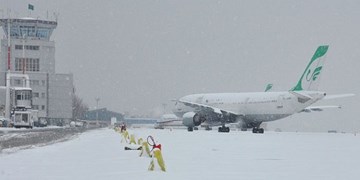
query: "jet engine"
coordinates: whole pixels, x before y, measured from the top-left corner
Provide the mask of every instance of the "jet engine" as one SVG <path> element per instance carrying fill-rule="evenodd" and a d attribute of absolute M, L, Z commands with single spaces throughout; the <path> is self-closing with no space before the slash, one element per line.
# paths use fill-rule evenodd
<path fill-rule="evenodd" d="M 188 127 L 191 127 L 198 126 L 207 119 L 204 118 L 206 117 L 204 116 L 199 114 L 199 113 L 192 112 L 188 112 L 183 115 L 183 124 Z"/>

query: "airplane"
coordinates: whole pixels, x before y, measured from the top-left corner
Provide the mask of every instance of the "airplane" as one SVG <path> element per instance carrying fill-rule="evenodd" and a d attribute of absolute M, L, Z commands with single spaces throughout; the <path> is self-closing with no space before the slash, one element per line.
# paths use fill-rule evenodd
<path fill-rule="evenodd" d="M 246 130 L 251 127 L 253 133 L 264 133 L 264 129 L 260 127 L 261 123 L 278 120 L 292 115 L 296 113 L 320 111 L 330 108 L 341 108 L 341 106 L 310 106 L 321 99 L 330 99 L 354 96 L 354 94 L 327 95 L 326 92 L 318 91 L 319 82 L 324 65 L 326 55 L 329 45 L 324 45 L 318 47 L 296 85 L 296 86 L 288 91 L 278 92 L 271 92 L 267 91 L 263 92 L 231 93 L 217 93 L 193 94 L 182 97 L 176 101 L 174 114 L 183 118 L 183 124 L 188 127 L 188 131 L 193 131 L 193 128 L 205 123 L 212 124 L 220 124 L 218 132 L 229 132 L 230 128 L 225 126 L 225 124 L 232 123 L 238 123 L 242 130 Z"/>
<path fill-rule="evenodd" d="M 185 107 L 187 106 L 179 107 L 181 106 L 177 104 L 176 100 L 172 100 L 176 102 L 175 105 L 175 109 L 172 110 L 174 114 L 171 115 L 174 117 L 174 120 L 176 115 L 176 126 L 185 126 L 182 121 L 182 116 L 187 112 L 193 111 L 191 107 Z M 205 122 L 201 124 L 201 127 L 204 127 L 206 131 L 207 130 L 212 130 L 212 127 L 221 125 L 221 123 L 220 121 L 216 122 L 210 121 L 212 122 Z M 164 123 L 160 121 L 164 121 L 164 120 L 159 119 L 155 125 L 155 129 L 162 129 L 164 128 L 160 125 Z M 268 83 L 264 91 L 265 92 L 267 92 L 271 90 L 274 84 Z M 194 130 L 198 130 L 198 128 L 194 126 Z M 240 124 L 236 124 L 237 128 L 239 125 Z"/>

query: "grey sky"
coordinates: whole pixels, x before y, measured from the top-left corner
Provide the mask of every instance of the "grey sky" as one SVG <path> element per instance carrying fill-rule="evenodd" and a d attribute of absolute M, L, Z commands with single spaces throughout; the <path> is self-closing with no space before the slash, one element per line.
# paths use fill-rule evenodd
<path fill-rule="evenodd" d="M 28 1 L 20 0 L 16 1 L 0 0 L 0 7 L 6 16 L 6 9 L 11 8 L 13 13 L 20 17 L 28 15 L 27 4 L 31 3 L 36 7 L 31 16 L 45 18 L 47 9 L 50 17 L 53 12 L 59 12 L 58 26 L 52 38 L 56 41 L 56 72 L 73 72 L 77 93 L 92 108 L 96 105 L 95 97 L 101 97 L 99 104 L 115 111 L 145 114 L 155 111 L 160 111 L 163 103 L 172 104 L 169 100 L 193 93 L 212 92 L 232 92 L 263 91 L 267 83 L 274 83 L 274 90 L 287 90 L 295 85 L 318 45 L 329 44 L 330 46 L 320 88 L 330 94 L 355 92 L 357 97 L 321 103 L 332 105 L 343 104 L 343 110 L 329 110 L 325 112 L 312 114 L 298 114 L 268 125 L 296 130 L 299 126 L 307 130 L 326 130 L 334 127 L 345 130 L 359 130 L 360 87 L 359 83 L 360 71 L 360 23 L 360 1 L 312 1 L 286 0 L 272 1 L 204 0 L 200 1 L 188 0 L 175 1 L 161 0 L 154 1 L 132 0 L 124 1 L 120 0 L 96 1 L 84 0 L 70 1 L 46 0 Z"/>

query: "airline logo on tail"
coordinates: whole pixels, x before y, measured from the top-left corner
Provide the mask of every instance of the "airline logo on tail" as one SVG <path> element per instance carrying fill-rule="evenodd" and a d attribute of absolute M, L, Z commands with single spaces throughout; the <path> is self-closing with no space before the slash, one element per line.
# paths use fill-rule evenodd
<path fill-rule="evenodd" d="M 322 68 L 322 66 L 318 67 L 313 71 L 313 72 L 311 76 L 309 76 L 311 73 L 311 69 L 309 69 L 307 74 L 306 76 L 306 80 L 308 81 L 312 81 L 310 80 L 315 81 L 320 73 L 320 72 Z"/>
<path fill-rule="evenodd" d="M 306 68 L 298 83 L 292 90 L 293 91 L 311 90 L 310 91 L 314 90 L 316 91 L 318 87 L 321 71 L 323 68 L 323 66 L 325 59 L 324 57 L 328 49 L 328 48 L 327 44 L 326 46 L 319 46 L 316 51 L 307 67 Z"/>

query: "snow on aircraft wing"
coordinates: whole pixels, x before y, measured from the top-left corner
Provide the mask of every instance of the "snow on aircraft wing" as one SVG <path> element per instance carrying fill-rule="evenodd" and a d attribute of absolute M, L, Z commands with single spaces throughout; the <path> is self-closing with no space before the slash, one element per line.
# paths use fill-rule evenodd
<path fill-rule="evenodd" d="M 342 107 L 340 106 L 312 106 L 305 108 L 300 112 L 308 112 L 308 113 L 310 112 L 317 111 L 317 112 L 325 110 L 325 109 L 336 108 L 340 109 Z"/>
<path fill-rule="evenodd" d="M 243 114 L 239 114 L 231 111 L 225 110 L 211 106 L 203 104 L 197 103 L 181 100 L 176 100 L 181 103 L 182 103 L 187 106 L 194 108 L 198 108 L 205 111 L 209 111 L 214 112 L 218 114 L 232 114 L 238 116 L 243 116 Z"/>

